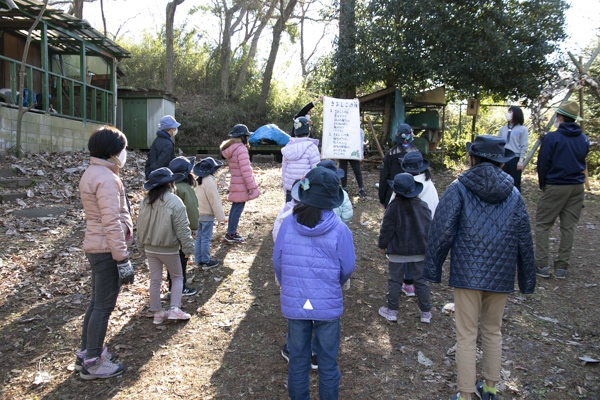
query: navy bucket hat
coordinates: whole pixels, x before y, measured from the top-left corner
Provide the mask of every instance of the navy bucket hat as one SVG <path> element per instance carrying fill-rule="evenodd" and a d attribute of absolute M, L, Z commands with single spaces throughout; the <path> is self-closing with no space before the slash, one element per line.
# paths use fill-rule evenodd
<path fill-rule="evenodd" d="M 236 138 L 243 136 L 250 136 L 251 134 L 246 125 L 242 124 L 238 124 L 233 127 L 232 131 L 227 134 L 231 137 Z"/>
<path fill-rule="evenodd" d="M 188 176 L 192 170 L 195 162 L 196 161 L 195 157 L 186 157 L 180 156 L 175 158 L 169 163 L 168 168 L 175 174 L 182 174 L 182 177 L 174 182 L 180 182 Z"/>
<path fill-rule="evenodd" d="M 334 161 L 330 160 L 325 160 L 316 164 L 317 167 L 321 167 L 326 168 L 334 172 L 340 179 L 344 177 L 345 173 L 342 169 L 338 169 Z"/>
<path fill-rule="evenodd" d="M 223 166 L 223 163 L 211 157 L 208 157 L 203 159 L 197 164 L 193 168 L 194 174 L 198 177 L 203 177 L 207 176 L 211 174 Z"/>
<path fill-rule="evenodd" d="M 160 169 L 155 170 L 150 173 L 147 181 L 143 185 L 144 189 L 148 191 L 171 182 L 173 182 L 182 177 L 182 174 L 174 174 L 169 168 L 165 167 L 158 168 Z"/>
<path fill-rule="evenodd" d="M 403 159 L 401 165 L 402 169 L 406 172 L 419 174 L 428 169 L 430 164 L 429 165 L 429 161 L 425 160 L 422 155 L 419 151 L 411 151 L 406 154 Z"/>
<path fill-rule="evenodd" d="M 504 163 L 514 158 L 516 153 L 508 149 L 504 148 L 506 143 L 504 139 L 496 136 L 488 135 L 478 135 L 475 139 L 473 143 L 467 143 L 466 147 L 469 154 L 500 163 Z"/>
<path fill-rule="evenodd" d="M 393 180 L 388 180 L 388 185 L 399 195 L 408 198 L 413 198 L 417 196 L 422 192 L 423 188 L 423 184 L 415 181 L 413 176 L 408 173 L 400 173 L 395 176 Z"/>
<path fill-rule="evenodd" d="M 331 210 L 340 206 L 344 200 L 344 193 L 339 183 L 339 179 L 336 173 L 326 168 L 313 168 L 298 182 L 293 186 L 298 186 L 298 200 L 303 203 L 318 208 Z"/>

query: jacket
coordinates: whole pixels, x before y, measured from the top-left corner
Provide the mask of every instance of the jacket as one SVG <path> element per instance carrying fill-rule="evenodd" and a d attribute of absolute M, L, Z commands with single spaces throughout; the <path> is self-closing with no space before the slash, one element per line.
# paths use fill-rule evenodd
<path fill-rule="evenodd" d="M 168 167 L 170 162 L 175 158 L 174 144 L 170 135 L 164 131 L 157 131 L 156 137 L 151 146 L 145 166 L 145 175 L 147 180 L 150 173 L 155 170 L 162 167 Z"/>
<path fill-rule="evenodd" d="M 528 148 L 528 130 L 526 126 L 521 125 L 517 125 L 513 127 L 512 126 L 510 138 L 505 145 L 505 149 L 508 149 L 514 152 L 516 157 L 520 158 L 524 158 L 527 152 Z M 500 130 L 498 136 L 506 140 L 508 137 L 508 125 L 503 125 Z"/>
<path fill-rule="evenodd" d="M 192 238 L 185 206 L 180 198 L 172 192 L 166 192 L 161 199 L 156 200 L 152 205 L 148 205 L 146 197 L 140 204 L 138 219 L 137 217 L 138 248 L 141 254 L 145 254 L 145 251 L 176 254 L 179 252 L 180 247 L 184 254 L 189 255 L 194 255 L 194 239 Z"/>
<path fill-rule="evenodd" d="M 394 192 L 387 182 L 389 180 L 393 180 L 397 174 L 405 172 L 401 166 L 402 160 L 408 151 L 416 151 L 418 150 L 411 145 L 408 149 L 404 149 L 401 144 L 397 144 L 388 151 L 384 157 L 383 166 L 380 175 L 379 187 L 378 191 L 380 203 L 385 206 L 389 204 L 391 196 Z"/>
<path fill-rule="evenodd" d="M 259 197 L 261 193 L 254 179 L 253 172 L 250 163 L 249 154 L 246 147 L 239 138 L 233 138 L 223 142 L 220 147 L 223 156 L 227 159 L 231 177 L 230 180 L 228 200 L 232 202 L 240 203 L 248 201 Z M 251 194 L 247 194 L 249 190 L 253 190 Z"/>
<path fill-rule="evenodd" d="M 352 219 L 353 215 L 353 207 L 348 195 L 346 191 L 344 191 L 344 199 L 342 204 L 338 207 L 332 210 L 342 221 L 347 224 Z"/>
<path fill-rule="evenodd" d="M 282 175 L 283 187 L 285 191 L 291 191 L 294 181 L 301 178 L 321 161 L 320 155 L 318 147 L 319 141 L 308 137 L 302 137 L 300 138 L 291 138 L 287 145 L 281 149 L 282 157 Z"/>
<path fill-rule="evenodd" d="M 313 229 L 298 223 L 295 215 L 290 215 L 283 221 L 274 247 L 272 259 L 276 276 L 281 288 L 280 300 L 282 313 L 285 318 L 309 320 L 330 320 L 339 318 L 343 312 L 342 286 L 350 277 L 355 268 L 356 259 L 352 234 L 349 228 L 330 210 L 323 210 L 321 220 Z"/>
<path fill-rule="evenodd" d="M 196 186 L 194 189 L 198 202 L 198 211 L 200 219 L 208 216 L 216 218 L 219 221 L 223 221 L 226 219 L 216 183 L 212 175 L 208 175 L 202 178 L 202 183 Z"/>
<path fill-rule="evenodd" d="M 519 289 L 523 294 L 533 293 L 536 283 L 536 273 L 530 223 L 526 207 L 520 194 L 514 187 L 512 178 L 499 168 L 485 162 L 474 166 L 460 175 L 447 189 L 441 198 L 430 229 L 424 263 L 423 278 L 436 283 L 441 282 L 442 266 L 450 249 L 452 254 L 450 266 L 449 285 L 458 288 L 504 293 L 514 292 L 515 275 L 517 271 Z"/>
<path fill-rule="evenodd" d="M 132 243 L 133 226 L 132 219 L 128 208 L 126 194 L 122 183 L 118 175 L 118 169 L 117 165 L 107 160 L 94 157 L 90 157 L 90 164 L 80 179 L 79 188 L 86 219 L 86 227 L 83 244 L 83 250 L 87 253 L 110 253 L 115 261 L 121 261 L 129 257 L 127 246 Z"/>
<path fill-rule="evenodd" d="M 408 256 L 425 254 L 425 250 L 427 238 L 431 223 L 431 212 L 428 206 L 424 201 L 417 197 L 408 199 L 398 195 L 388 206 L 385 211 L 379 234 L 378 245 L 379 249 L 386 249 L 386 254 L 390 254 Z"/>
<path fill-rule="evenodd" d="M 196 231 L 199 225 L 198 220 L 199 222 L 198 200 L 195 192 L 193 187 L 186 182 L 177 182 L 176 185 L 176 190 L 175 194 L 181 199 L 184 204 L 186 208 L 186 212 L 189 222 L 189 226 L 192 231 Z"/>
<path fill-rule="evenodd" d="M 586 158 L 589 151 L 590 145 L 588 138 L 582 131 L 578 124 L 574 122 L 562 122 L 555 132 L 550 132 L 543 137 L 538 155 L 537 168 L 539 182 L 539 186 L 542 190 L 546 184 L 555 185 L 573 185 L 585 183 L 584 171 L 586 167 Z"/>

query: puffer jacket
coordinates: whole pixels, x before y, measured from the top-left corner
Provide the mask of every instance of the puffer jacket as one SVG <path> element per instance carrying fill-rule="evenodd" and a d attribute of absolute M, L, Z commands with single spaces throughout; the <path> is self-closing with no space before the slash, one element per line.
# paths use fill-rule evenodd
<path fill-rule="evenodd" d="M 449 285 L 458 288 L 503 293 L 514 292 L 515 272 L 518 272 L 518 283 L 520 291 L 525 294 L 533 293 L 536 283 L 533 246 L 530 223 L 526 207 L 520 194 L 514 187 L 512 178 L 499 168 L 485 162 L 474 166 L 460 175 L 447 189 L 441 198 L 431 225 L 425 257 L 423 278 L 436 283 L 441 282 L 442 266 L 450 249 L 451 255 Z"/>
<path fill-rule="evenodd" d="M 290 215 L 283 221 L 274 247 L 272 259 L 276 276 L 281 288 L 280 302 L 283 316 L 289 319 L 318 320 L 332 320 L 340 317 L 343 312 L 342 286 L 350 277 L 355 268 L 356 259 L 352 234 L 349 228 L 330 210 L 323 210 L 320 222 L 312 229 L 298 223 L 295 215 Z"/>
<path fill-rule="evenodd" d="M 161 199 L 156 200 L 152 205 L 148 205 L 146 197 L 140 204 L 138 219 L 137 218 L 138 248 L 142 255 L 147 251 L 158 253 L 169 253 L 173 254 L 178 253 L 180 247 L 184 254 L 189 255 L 194 255 L 194 239 L 192 238 L 185 206 L 180 198 L 172 192 L 166 192 Z"/>
<path fill-rule="evenodd" d="M 133 223 L 127 204 L 126 194 L 122 183 L 118 175 L 118 168 L 116 164 L 107 160 L 94 157 L 90 157 L 90 165 L 82 175 L 79 185 L 80 195 L 86 218 L 86 228 L 83 245 L 83 250 L 87 253 L 110 253 L 115 261 L 121 261 L 129 257 L 127 246 L 132 242 Z"/>
<path fill-rule="evenodd" d="M 259 197 L 261 193 L 254 179 L 253 172 L 250 163 L 249 153 L 246 147 L 239 138 L 233 138 L 223 142 L 220 147 L 223 156 L 227 159 L 231 177 L 229 188 L 228 201 L 233 202 L 240 203 L 249 201 Z M 247 194 L 249 190 L 252 190 L 251 194 Z"/>
<path fill-rule="evenodd" d="M 170 162 L 175 158 L 174 144 L 170 135 L 164 131 L 157 131 L 156 137 L 151 146 L 145 166 L 145 175 L 147 180 L 150 173 L 155 170 L 162 167 L 168 167 Z"/>
<path fill-rule="evenodd" d="M 340 206 L 332 210 L 342 221 L 347 224 L 352 219 L 353 215 L 353 206 L 346 191 L 344 191 L 344 200 Z"/>
<path fill-rule="evenodd" d="M 294 181 L 300 178 L 318 164 L 321 160 L 318 147 L 319 141 L 308 137 L 302 137 L 300 138 L 291 138 L 287 145 L 281 149 L 282 156 L 282 175 L 283 187 L 285 191 L 291 191 Z"/>

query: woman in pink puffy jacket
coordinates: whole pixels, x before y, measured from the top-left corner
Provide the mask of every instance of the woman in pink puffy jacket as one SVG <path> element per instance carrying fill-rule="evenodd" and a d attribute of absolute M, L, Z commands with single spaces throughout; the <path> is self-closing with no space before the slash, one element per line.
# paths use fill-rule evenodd
<path fill-rule="evenodd" d="M 227 159 L 231 177 L 230 180 L 228 200 L 232 202 L 231 209 L 229 215 L 227 232 L 224 239 L 228 243 L 245 243 L 246 239 L 238 234 L 237 230 L 238 224 L 246 202 L 259 197 L 261 193 L 254 179 L 247 147 L 247 143 L 250 133 L 246 125 L 238 124 L 233 127 L 232 131 L 228 135 L 232 138 L 223 142 L 220 146 L 221 154 Z"/>

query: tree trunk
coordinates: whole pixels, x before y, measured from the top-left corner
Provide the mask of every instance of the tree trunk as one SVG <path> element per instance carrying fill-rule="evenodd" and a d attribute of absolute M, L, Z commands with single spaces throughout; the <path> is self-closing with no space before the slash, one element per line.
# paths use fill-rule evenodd
<path fill-rule="evenodd" d="M 107 36 L 107 32 L 106 21 L 104 10 L 104 0 L 100 0 L 101 15 L 102 19 L 104 32 L 104 36 Z"/>
<path fill-rule="evenodd" d="M 73 0 L 70 8 L 68 12 L 68 14 L 80 19 L 83 19 L 83 4 L 84 0 Z"/>
<path fill-rule="evenodd" d="M 35 106 L 33 101 L 26 110 L 24 106 L 23 107 L 24 97 L 23 99 L 24 84 L 26 72 L 26 62 L 31 41 L 32 41 L 32 34 L 42 17 L 46 9 L 49 0 L 44 0 L 43 5 L 37 17 L 29 29 L 25 45 L 24 47 L 22 59 L 19 71 L 19 92 L 20 96 L 18 101 L 19 105 L 17 119 L 16 148 L 16 154 L 19 158 L 23 155 L 22 146 L 22 122 L 24 114 Z M 33 93 L 32 88 L 29 88 L 29 92 Z"/>
<path fill-rule="evenodd" d="M 274 67 L 280 43 L 282 33 L 285 28 L 285 25 L 296 5 L 298 0 L 289 0 L 284 10 L 283 8 L 284 0 L 280 0 L 280 5 L 281 7 L 280 14 L 273 28 L 273 36 L 271 48 L 263 76 L 263 80 L 261 88 L 261 93 L 258 101 L 257 112 L 261 116 L 265 114 L 266 110 L 266 105 L 268 98 Z"/>
<path fill-rule="evenodd" d="M 223 9 L 225 15 L 225 19 L 223 23 L 223 30 L 220 56 L 221 72 L 221 91 L 224 98 L 230 98 L 229 81 L 230 70 L 231 48 L 231 37 L 235 29 L 243 19 L 247 6 L 245 1 L 240 1 L 233 5 L 233 7 L 229 9 L 227 7 L 226 0 L 222 0 Z M 233 17 L 236 12 L 240 10 L 241 8 L 242 10 L 235 23 L 232 23 Z"/>
<path fill-rule="evenodd" d="M 184 0 L 173 0 L 166 5 L 166 25 L 165 29 L 166 43 L 166 60 L 165 77 L 166 91 L 173 94 L 174 88 L 174 54 L 173 43 L 174 31 L 173 33 L 174 18 L 176 7 L 184 2 Z"/>
<path fill-rule="evenodd" d="M 272 0 L 269 9 L 261 19 L 260 24 L 252 39 L 251 45 L 248 54 L 241 67 L 238 75 L 236 84 L 233 92 L 235 97 L 241 95 L 242 88 L 246 80 L 248 69 L 256 54 L 258 42 L 263 29 L 265 28 L 272 15 L 277 4 L 277 0 Z"/>
<path fill-rule="evenodd" d="M 355 0 L 340 0 L 340 7 L 339 30 L 339 36 L 338 47 L 336 56 L 337 60 L 337 95 L 341 98 L 352 98 L 356 97 L 356 87 L 353 83 L 352 74 L 352 69 L 354 68 L 355 46 Z"/>

